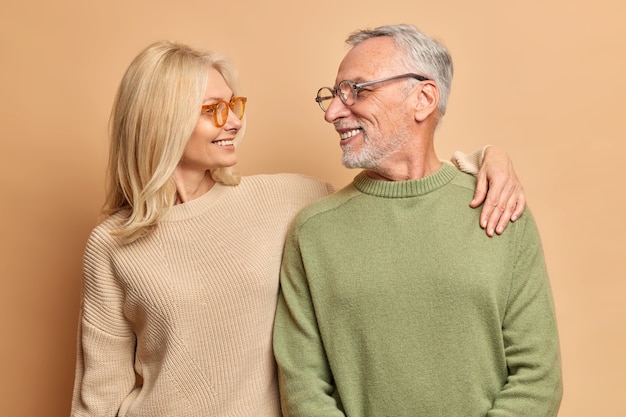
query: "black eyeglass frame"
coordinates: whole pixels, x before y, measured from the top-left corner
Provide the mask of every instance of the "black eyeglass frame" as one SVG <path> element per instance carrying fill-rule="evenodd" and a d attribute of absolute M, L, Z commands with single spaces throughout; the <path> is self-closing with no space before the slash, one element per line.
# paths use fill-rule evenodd
<path fill-rule="evenodd" d="M 413 78 L 421 82 L 429 80 L 429 78 L 413 73 L 407 73 L 399 75 L 356 84 L 353 80 L 343 80 L 335 88 L 323 87 L 318 90 L 315 100 L 323 111 L 326 112 L 327 108 L 324 103 L 326 100 L 330 100 L 328 103 L 337 95 L 345 106 L 353 106 L 356 102 L 359 91 L 366 87 L 376 84 L 399 79 L 408 78 Z M 341 86 L 347 84 L 349 85 L 352 91 L 351 101 L 348 97 L 341 93 Z M 328 90 L 331 95 L 321 95 L 323 90 Z"/>

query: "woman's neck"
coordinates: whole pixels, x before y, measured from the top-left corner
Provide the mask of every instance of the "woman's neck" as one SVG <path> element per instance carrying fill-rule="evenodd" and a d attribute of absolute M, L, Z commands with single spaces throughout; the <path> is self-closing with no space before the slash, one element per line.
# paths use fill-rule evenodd
<path fill-rule="evenodd" d="M 215 182 L 211 176 L 210 171 L 198 172 L 183 172 L 179 170 L 175 170 L 173 177 L 176 187 L 177 193 L 176 204 L 181 204 L 191 201 L 200 197 L 210 190 L 214 186 Z"/>

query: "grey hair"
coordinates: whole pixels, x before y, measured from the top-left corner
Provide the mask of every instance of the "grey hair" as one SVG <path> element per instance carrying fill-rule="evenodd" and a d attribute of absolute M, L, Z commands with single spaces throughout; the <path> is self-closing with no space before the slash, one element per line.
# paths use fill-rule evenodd
<path fill-rule="evenodd" d="M 370 38 L 386 36 L 391 37 L 402 53 L 398 58 L 399 64 L 406 67 L 406 69 L 427 77 L 438 84 L 440 92 L 440 98 L 438 109 L 441 115 L 445 114 L 448 102 L 453 74 L 453 68 L 452 57 L 445 46 L 421 32 L 415 26 L 406 24 L 380 26 L 374 29 L 365 29 L 354 32 L 346 39 L 346 43 L 352 47 Z"/>

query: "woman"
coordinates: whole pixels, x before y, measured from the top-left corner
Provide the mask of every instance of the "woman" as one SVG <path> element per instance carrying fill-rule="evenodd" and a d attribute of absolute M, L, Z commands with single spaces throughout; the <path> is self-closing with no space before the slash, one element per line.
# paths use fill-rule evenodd
<path fill-rule="evenodd" d="M 296 174 L 263 175 L 240 178 L 230 169 L 236 162 L 235 147 L 243 135 L 246 98 L 240 96 L 233 69 L 223 57 L 170 42 L 159 42 L 148 47 L 133 60 L 121 83 L 112 109 L 108 186 L 103 222 L 93 230 L 87 244 L 84 261 L 84 286 L 79 330 L 76 375 L 72 408 L 72 416 L 280 416 L 271 334 L 277 297 L 279 269 L 286 230 L 293 216 L 306 204 L 329 194 L 332 188 L 324 182 Z"/>

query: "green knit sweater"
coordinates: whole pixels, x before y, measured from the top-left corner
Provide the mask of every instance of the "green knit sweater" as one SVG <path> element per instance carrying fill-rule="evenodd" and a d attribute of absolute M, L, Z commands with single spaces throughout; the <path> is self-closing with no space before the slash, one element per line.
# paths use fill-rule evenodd
<path fill-rule="evenodd" d="M 474 192 L 475 179 L 445 164 L 436 173 L 419 180 L 400 182 L 375 181 L 362 173 L 345 189 L 305 208 L 296 219 L 288 235 L 281 273 L 282 293 L 279 300 L 274 333 L 274 349 L 278 365 L 284 417 L 403 417 L 556 416 L 563 393 L 557 332 L 550 287 L 538 232 L 530 211 L 508 227 L 504 234 L 489 239 L 478 225 L 479 210 L 467 206 Z"/>

